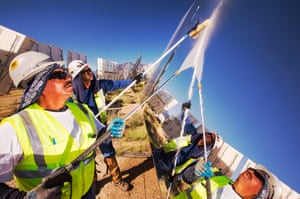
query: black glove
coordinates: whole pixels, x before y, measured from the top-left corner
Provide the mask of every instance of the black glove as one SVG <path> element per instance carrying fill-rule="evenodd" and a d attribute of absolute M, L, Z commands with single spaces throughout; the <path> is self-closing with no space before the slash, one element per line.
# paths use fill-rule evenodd
<path fill-rule="evenodd" d="M 190 109 L 191 107 L 191 102 L 189 101 L 190 102 L 186 102 L 182 104 L 182 108 L 185 108 Z"/>
<path fill-rule="evenodd" d="M 0 198 L 3 199 L 1 198 L 10 199 L 24 199 L 25 195 L 26 197 L 26 192 L 18 190 L 18 189 L 10 187 L 4 183 L 0 183 Z"/>
<path fill-rule="evenodd" d="M 57 199 L 61 198 L 61 190 L 62 186 L 55 186 L 51 188 L 45 188 L 44 189 L 43 184 L 41 184 L 39 185 L 31 190 L 32 191 L 28 192 L 24 198 L 25 199 Z"/>
<path fill-rule="evenodd" d="M 139 73 L 138 75 L 134 77 L 134 81 L 135 79 L 137 84 L 138 83 L 142 80 L 143 76 L 143 73 Z"/>

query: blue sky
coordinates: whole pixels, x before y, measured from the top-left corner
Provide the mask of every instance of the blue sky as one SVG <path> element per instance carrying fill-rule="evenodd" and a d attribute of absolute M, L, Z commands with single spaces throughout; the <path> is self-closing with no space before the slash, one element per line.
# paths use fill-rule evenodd
<path fill-rule="evenodd" d="M 300 145 L 300 51 L 300 32 L 298 4 L 296 0 L 283 1 L 275 0 L 249 0 L 239 1 L 227 0 L 217 26 L 206 50 L 202 80 L 203 90 L 205 122 L 208 128 L 217 131 L 227 142 L 254 161 L 262 164 L 272 171 L 284 182 L 300 193 L 298 165 L 296 160 L 300 157 L 300 150 L 296 147 Z M 97 57 L 101 57 L 119 62 L 135 61 L 139 54 L 143 56 L 142 63 L 150 63 L 155 61 L 162 53 L 184 14 L 193 2 L 192 0 L 151 0 L 146 1 L 130 0 L 125 1 L 119 0 L 76 0 L 72 1 L 54 0 L 43 1 L 35 0 L 1 0 L 0 24 L 29 36 L 38 41 L 60 47 L 66 50 L 76 51 L 87 54 L 89 63 L 95 66 Z M 181 102 L 187 100 L 187 87 L 190 80 L 191 71 L 186 70 L 166 88 Z M 198 97 L 196 92 L 192 99 L 192 113 L 199 116 Z M 175 61 L 169 66 L 171 71 L 176 69 L 179 65 Z M 178 106 L 175 111 L 179 112 Z"/>

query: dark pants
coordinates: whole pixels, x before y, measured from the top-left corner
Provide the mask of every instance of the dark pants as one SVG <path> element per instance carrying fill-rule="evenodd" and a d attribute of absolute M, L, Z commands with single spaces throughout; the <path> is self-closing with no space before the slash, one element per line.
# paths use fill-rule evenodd
<path fill-rule="evenodd" d="M 81 199 L 95 199 L 96 197 L 96 192 L 95 194 L 96 190 L 96 187 L 94 182 L 91 187 L 87 193 L 83 196 L 82 197 Z"/>
<path fill-rule="evenodd" d="M 110 138 L 106 140 L 102 143 L 101 143 L 99 147 L 104 157 L 104 158 L 109 157 L 111 157 L 115 155 L 115 150 L 112 143 L 112 139 Z"/>

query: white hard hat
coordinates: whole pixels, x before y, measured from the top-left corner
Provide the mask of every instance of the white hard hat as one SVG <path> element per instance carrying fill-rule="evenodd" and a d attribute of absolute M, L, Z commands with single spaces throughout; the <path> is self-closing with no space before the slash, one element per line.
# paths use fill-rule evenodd
<path fill-rule="evenodd" d="M 264 182 L 265 181 L 262 189 L 256 197 L 255 199 L 281 199 L 282 197 L 282 189 L 281 184 L 277 177 L 269 171 L 263 166 L 259 164 L 258 164 L 253 168 L 264 178 Z"/>
<path fill-rule="evenodd" d="M 71 75 L 73 79 L 89 64 L 84 63 L 82 60 L 74 60 L 70 62 L 68 66 L 68 71 L 70 75 Z"/>
<path fill-rule="evenodd" d="M 41 71 L 50 66 L 54 64 L 64 65 L 64 61 L 55 61 L 51 60 L 49 56 L 46 54 L 34 51 L 29 51 L 24 53 L 23 53 L 16 56 L 11 62 L 9 66 L 9 74 L 13 82 L 16 87 L 23 81 L 29 80 L 31 78 Z"/>

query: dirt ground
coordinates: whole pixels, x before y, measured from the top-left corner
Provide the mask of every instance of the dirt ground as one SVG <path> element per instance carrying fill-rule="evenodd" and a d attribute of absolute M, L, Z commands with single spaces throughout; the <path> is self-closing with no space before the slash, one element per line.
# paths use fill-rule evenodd
<path fill-rule="evenodd" d="M 152 156 L 148 157 L 140 157 L 136 158 L 120 156 L 117 156 L 117 158 L 121 171 L 123 178 L 128 182 L 133 185 L 133 188 L 127 192 L 122 191 L 111 183 L 111 179 L 110 175 L 106 173 L 106 167 L 104 163 L 102 155 L 98 154 L 96 158 L 100 172 L 98 173 L 96 187 L 97 195 L 96 199 L 158 199 L 162 199 L 161 194 L 156 173 L 153 162 Z"/>
<path fill-rule="evenodd" d="M 147 138 L 144 140 L 131 141 L 120 139 L 114 139 L 113 144 L 115 148 L 118 155 L 116 157 L 120 167 L 123 178 L 133 186 L 132 189 L 127 192 L 125 192 L 114 186 L 111 182 L 111 178 L 108 172 L 107 172 L 103 157 L 100 151 L 97 150 L 96 162 L 98 163 L 97 168 L 98 173 L 97 178 L 96 189 L 97 195 L 96 199 L 162 199 L 161 192 L 158 179 L 151 152 L 150 144 Z M 132 151 L 126 151 L 124 154 L 124 147 L 126 143 L 133 146 L 145 145 L 145 150 L 136 152 Z M 118 114 L 122 116 L 125 115 L 133 109 L 137 105 L 130 105 L 123 108 Z M 142 118 L 142 115 L 139 116 Z"/>

